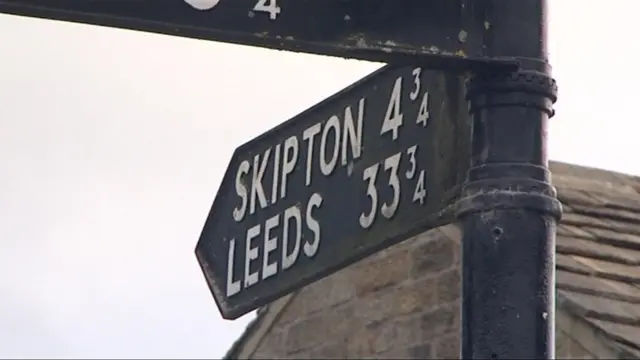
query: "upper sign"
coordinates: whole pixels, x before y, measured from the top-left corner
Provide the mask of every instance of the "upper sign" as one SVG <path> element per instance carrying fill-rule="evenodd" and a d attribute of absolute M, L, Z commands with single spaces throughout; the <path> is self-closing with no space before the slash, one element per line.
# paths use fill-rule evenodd
<path fill-rule="evenodd" d="M 207 219 L 196 249 L 198 259 L 223 317 L 233 319 L 384 248 L 425 230 L 452 221 L 447 207 L 458 194 L 469 164 L 470 125 L 464 93 L 464 81 L 458 76 L 419 68 L 388 65 L 272 130 L 238 148 L 234 154 Z"/>
<path fill-rule="evenodd" d="M 0 0 L 0 13 L 5 13 L 130 29 L 263 47 L 391 63 L 406 62 L 426 64 L 431 68 L 468 68 L 472 66 L 515 65 L 507 62 L 482 58 L 482 40 L 486 27 L 482 13 L 484 9 L 473 0 L 199 0 Z"/>

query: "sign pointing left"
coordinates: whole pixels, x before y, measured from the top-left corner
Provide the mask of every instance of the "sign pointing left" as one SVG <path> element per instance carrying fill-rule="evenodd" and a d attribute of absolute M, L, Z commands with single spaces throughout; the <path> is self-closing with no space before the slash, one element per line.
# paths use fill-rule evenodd
<path fill-rule="evenodd" d="M 462 76 L 427 70 L 420 67 L 388 65 L 268 132 L 241 146 L 235 151 L 206 221 L 196 248 L 197 257 L 223 318 L 233 319 L 422 231 L 450 222 L 452 213 L 449 207 L 458 195 L 469 165 L 468 151 L 470 129 Z"/>

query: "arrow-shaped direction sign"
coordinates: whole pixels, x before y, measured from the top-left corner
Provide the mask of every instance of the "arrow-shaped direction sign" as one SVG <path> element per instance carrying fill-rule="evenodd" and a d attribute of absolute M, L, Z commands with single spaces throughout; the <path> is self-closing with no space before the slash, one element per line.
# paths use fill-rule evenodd
<path fill-rule="evenodd" d="M 431 68 L 450 69 L 467 69 L 475 67 L 517 67 L 517 62 L 504 60 L 490 60 L 483 57 L 482 39 L 487 29 L 482 2 L 474 0 L 404 0 L 400 1 L 380 0 L 0 0 L 0 13 L 4 13 L 129 29 L 277 49 L 391 63 L 408 62 L 425 64 Z"/>
<path fill-rule="evenodd" d="M 223 317 L 233 319 L 350 264 L 415 234 L 451 221 L 448 207 L 457 196 L 469 165 L 470 126 L 462 77 L 420 68 L 388 65 L 290 120 L 238 148 L 235 152 L 215 199 L 196 248 L 197 257 Z"/>

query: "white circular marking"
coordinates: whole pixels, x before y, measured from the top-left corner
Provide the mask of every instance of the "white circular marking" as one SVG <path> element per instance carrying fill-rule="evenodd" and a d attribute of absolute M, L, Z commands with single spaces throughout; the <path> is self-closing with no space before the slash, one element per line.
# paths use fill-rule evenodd
<path fill-rule="evenodd" d="M 194 8 L 198 10 L 209 10 L 216 6 L 219 2 L 221 0 L 182 0 Z"/>

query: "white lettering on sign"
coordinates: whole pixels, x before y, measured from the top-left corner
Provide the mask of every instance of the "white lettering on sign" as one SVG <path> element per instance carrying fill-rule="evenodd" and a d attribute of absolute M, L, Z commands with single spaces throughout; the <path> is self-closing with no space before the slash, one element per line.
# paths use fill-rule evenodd
<path fill-rule="evenodd" d="M 405 175 L 407 179 L 412 180 L 415 175 L 416 168 L 417 166 L 416 157 L 417 145 L 413 145 L 407 149 L 407 154 L 409 155 L 410 159 L 409 159 L 411 167 L 406 171 Z"/>
<path fill-rule="evenodd" d="M 312 169 L 313 159 L 314 139 L 316 135 L 320 133 L 322 127 L 322 123 L 317 123 L 303 131 L 303 138 L 305 142 L 306 140 L 308 145 L 307 149 L 307 153 L 306 176 L 305 185 L 310 187 L 311 183 Z"/>
<path fill-rule="evenodd" d="M 379 166 L 378 162 L 370 167 L 366 168 L 363 172 L 363 180 L 367 181 L 367 190 L 366 195 L 370 198 L 371 204 L 370 211 L 361 213 L 359 220 L 361 227 L 365 228 L 369 228 L 373 223 L 375 219 L 377 206 L 378 202 L 377 191 L 375 185 Z"/>
<path fill-rule="evenodd" d="M 427 121 L 429 117 L 428 104 L 429 99 L 429 95 L 428 91 L 425 91 L 422 98 L 421 103 L 416 121 L 417 124 L 421 124 L 424 128 L 427 124 Z M 410 100 L 414 101 L 417 100 L 420 93 L 421 87 L 421 77 L 422 69 L 418 67 L 413 70 L 412 74 L 414 77 L 414 87 L 412 91 L 409 95 Z"/>
<path fill-rule="evenodd" d="M 285 142 L 284 147 L 284 162 L 282 168 L 282 177 L 280 190 L 281 198 L 282 199 L 286 198 L 286 193 L 288 177 L 294 169 L 298 159 L 299 146 L 297 136 L 293 136 L 288 138 Z M 276 163 L 275 166 L 274 173 L 277 172 L 278 165 Z"/>
<path fill-rule="evenodd" d="M 265 151 L 261 159 L 260 154 L 255 155 L 254 159 L 250 194 L 251 193 L 249 205 L 250 209 L 250 214 L 254 214 L 256 209 L 256 200 L 258 201 L 261 209 L 264 209 L 267 205 L 267 201 L 263 186 L 263 179 L 267 165 L 267 161 L 271 152 L 270 148 Z"/>
<path fill-rule="evenodd" d="M 391 203 L 383 203 L 381 208 L 381 212 L 383 216 L 389 219 L 393 216 L 398 208 L 400 197 L 400 181 L 398 175 L 398 170 L 400 162 L 401 154 L 402 153 L 398 153 L 392 156 L 385 159 L 384 164 L 385 170 L 389 172 L 389 185 L 393 191 L 393 195 Z"/>
<path fill-rule="evenodd" d="M 320 143 L 319 166 L 322 174 L 326 176 L 331 175 L 335 169 L 339 158 L 341 166 L 347 166 L 350 151 L 352 159 L 358 159 L 361 155 L 363 138 L 362 138 L 366 99 L 362 97 L 358 103 L 358 109 L 355 117 L 351 106 L 345 107 L 344 111 L 342 128 L 340 125 L 340 119 L 337 115 L 333 115 L 324 123 L 316 123 L 303 131 L 303 140 L 307 142 L 307 158 L 305 184 L 307 186 L 311 186 L 313 173 L 312 172 L 314 165 L 314 145 L 315 137 L 320 134 Z M 332 149 L 327 149 L 329 137 L 334 140 Z"/>
<path fill-rule="evenodd" d="M 389 219 L 395 215 L 399 205 L 401 191 L 400 184 L 400 180 L 398 176 L 398 171 L 402 153 L 397 153 L 383 160 L 385 170 L 389 172 L 388 186 L 390 186 L 393 193 L 391 203 L 384 202 L 379 210 L 385 218 Z M 361 214 L 359 219 L 361 227 L 368 228 L 373 224 L 376 217 L 378 201 L 378 194 L 376 184 L 379 166 L 381 164 L 377 163 L 363 170 L 363 178 L 367 183 L 366 195 L 370 198 L 371 205 L 369 209 Z"/>
<path fill-rule="evenodd" d="M 273 162 L 274 166 L 272 186 L 271 199 L 271 204 L 275 204 L 277 200 L 278 196 L 278 180 L 280 172 L 278 170 L 280 167 L 280 152 L 281 144 L 277 144 L 275 148 L 274 155 L 274 160 Z"/>
<path fill-rule="evenodd" d="M 300 210 L 297 206 L 293 206 L 285 210 L 283 224 L 284 222 L 283 238 L 282 265 L 282 269 L 285 270 L 292 266 L 298 258 L 302 233 L 301 215 Z M 289 247 L 289 240 L 291 240 L 290 227 L 291 219 L 295 220 L 295 235 L 293 249 L 290 253 L 287 252 Z"/>
<path fill-rule="evenodd" d="M 428 104 L 429 100 L 429 93 L 425 92 L 422 99 L 417 118 L 416 123 L 420 124 L 424 127 L 426 127 L 428 119 L 429 119 L 429 108 Z"/>
<path fill-rule="evenodd" d="M 209 10 L 216 6 L 219 2 L 221 0 L 182 0 L 186 3 L 198 10 L 203 10 L 201 11 Z"/>
<path fill-rule="evenodd" d="M 312 185 L 313 170 L 319 168 L 321 175 L 330 176 L 339 165 L 346 167 L 350 161 L 357 159 L 362 156 L 364 118 L 366 100 L 363 98 L 358 101 L 358 107 L 346 106 L 341 117 L 333 115 L 324 121 L 313 124 L 302 132 L 302 141 L 307 143 L 307 146 L 301 145 L 297 136 L 291 136 L 283 142 L 254 155 L 252 161 L 243 160 L 237 168 L 235 180 L 235 187 L 236 193 L 240 199 L 239 204 L 233 211 L 233 219 L 237 222 L 244 221 L 247 212 L 252 215 L 259 211 L 286 199 L 290 182 L 289 178 L 295 169 L 297 165 L 302 152 L 307 151 L 306 155 L 305 184 L 308 187 Z M 271 185 L 265 189 L 264 180 L 272 179 Z M 272 174 L 265 179 L 266 172 Z"/>
<path fill-rule="evenodd" d="M 421 170 L 419 174 L 419 175 L 414 192 L 413 198 L 413 202 L 420 202 L 421 205 L 423 205 L 427 194 L 425 182 L 425 174 L 424 170 Z"/>
<path fill-rule="evenodd" d="M 246 186 L 244 185 L 243 178 L 244 175 L 248 174 L 250 169 L 250 165 L 248 161 L 244 159 L 241 163 L 236 174 L 235 188 L 238 195 L 241 199 L 241 204 L 233 210 L 233 217 L 236 222 L 242 221 L 245 215 L 247 206 L 248 198 L 247 199 L 248 193 Z"/>
<path fill-rule="evenodd" d="M 286 209 L 283 213 L 277 214 L 266 220 L 264 224 L 258 224 L 251 227 L 246 232 L 244 242 L 244 263 L 242 280 L 234 278 L 241 274 L 234 274 L 237 247 L 235 238 L 229 241 L 227 273 L 227 286 L 226 291 L 228 298 L 260 282 L 294 266 L 302 254 L 309 258 L 313 258 L 318 251 L 321 241 L 321 227 L 319 222 L 314 216 L 314 210 L 320 208 L 323 202 L 322 196 L 314 192 L 310 197 L 304 210 L 304 217 L 299 205 L 294 205 Z M 258 260 L 262 257 L 261 266 L 253 266 Z M 277 251 L 280 238 L 281 249 Z M 307 236 L 303 232 L 310 232 L 311 236 Z M 262 241 L 257 241 L 260 237 Z M 279 252 L 279 256 L 274 256 Z"/>
<path fill-rule="evenodd" d="M 421 68 L 417 67 L 419 68 L 415 68 L 412 72 L 413 77 L 414 75 L 414 88 L 412 92 L 411 92 L 409 96 L 412 101 L 415 101 L 417 98 L 421 89 L 421 77 L 420 79 L 421 73 Z"/>
<path fill-rule="evenodd" d="M 326 123 L 322 133 L 320 148 L 320 168 L 323 175 L 327 176 L 331 174 L 337 165 L 339 152 L 340 140 L 340 120 L 336 115 L 332 115 Z M 330 154 L 330 157 L 327 161 L 327 144 L 330 133 L 333 133 L 333 149 Z"/>
<path fill-rule="evenodd" d="M 402 83 L 403 77 L 398 77 L 395 82 L 392 90 L 389 102 L 383 122 L 380 134 L 382 135 L 390 131 L 392 132 L 392 140 L 397 140 L 399 128 L 403 122 L 403 115 L 401 111 L 401 101 Z"/>
<path fill-rule="evenodd" d="M 240 280 L 233 281 L 233 275 L 235 252 L 235 243 L 236 245 L 235 239 L 231 239 L 229 242 L 228 260 L 227 271 L 227 286 L 226 293 L 227 291 L 227 296 L 231 296 L 236 294 L 240 292 L 241 288 L 241 284 Z"/>
<path fill-rule="evenodd" d="M 263 279 L 269 278 L 277 273 L 277 263 L 269 263 L 269 257 L 272 252 L 277 249 L 277 237 L 271 237 L 271 230 L 275 227 L 279 225 L 280 215 L 276 213 L 276 215 L 268 219 L 265 224 L 264 247 L 263 261 L 262 276 Z"/>
<path fill-rule="evenodd" d="M 303 250 L 306 256 L 310 258 L 314 257 L 318 250 L 320 242 L 321 234 L 320 224 L 317 220 L 313 218 L 312 213 L 314 208 L 318 208 L 322 205 L 323 199 L 319 194 L 315 193 L 310 197 L 307 207 L 305 216 L 307 227 L 311 230 L 314 235 L 312 242 L 307 241 L 304 245 Z"/>
<path fill-rule="evenodd" d="M 244 283 L 244 287 L 247 288 L 257 283 L 259 279 L 259 275 L 258 272 L 250 272 L 251 264 L 254 260 L 258 259 L 259 251 L 259 247 L 252 247 L 252 240 L 260 235 L 261 227 L 260 223 L 248 229 L 246 236 L 245 269 Z"/>
<path fill-rule="evenodd" d="M 372 165 L 363 171 L 363 179 L 366 183 L 366 195 L 370 203 L 370 207 L 360 215 L 359 221 L 362 228 L 369 228 L 374 224 L 378 209 L 379 197 L 377 185 L 379 167 L 382 162 L 389 175 L 387 184 L 392 190 L 392 199 L 382 203 L 379 209 L 384 218 L 391 219 L 398 210 L 401 197 L 401 183 L 398 173 L 403 152 L 388 157 L 381 162 Z M 403 125 L 402 94 L 403 77 L 398 77 L 395 81 L 391 90 L 386 112 L 382 122 L 380 136 L 391 133 L 391 140 L 396 141 L 399 136 L 399 129 Z M 405 150 L 408 157 L 408 167 L 404 174 L 407 180 L 414 180 L 417 174 L 411 202 L 418 202 L 424 206 L 427 195 L 425 171 L 420 169 L 417 160 L 418 145 L 412 145 Z M 421 98 L 422 86 L 421 78 L 422 69 L 418 67 L 412 70 L 411 74 L 413 82 L 411 90 L 408 95 L 411 101 L 421 100 L 415 123 L 426 128 L 429 117 L 429 91 L 424 91 Z"/>
<path fill-rule="evenodd" d="M 425 177 L 424 170 L 420 170 L 418 178 L 414 191 L 412 201 L 415 202 L 419 202 L 422 206 L 426 197 L 426 190 Z M 418 147 L 417 145 L 413 145 L 407 149 L 407 155 L 409 155 L 410 168 L 406 171 L 405 175 L 408 180 L 412 180 L 415 176 L 417 168 L 416 154 Z"/>
<path fill-rule="evenodd" d="M 349 143 L 351 146 L 352 159 L 357 159 L 361 156 L 362 146 L 363 121 L 365 113 L 365 99 L 361 98 L 358 103 L 357 124 L 354 124 L 353 112 L 350 106 L 346 107 L 344 113 L 344 128 L 342 140 L 342 165 L 346 166 L 348 161 L 347 154 L 347 147 Z"/>
<path fill-rule="evenodd" d="M 237 222 L 250 222 L 244 234 L 236 236 L 228 242 L 227 296 L 232 296 L 267 279 L 294 268 L 300 258 L 313 258 L 321 247 L 322 225 L 317 219 L 315 211 L 323 206 L 323 195 L 314 191 L 304 204 L 299 198 L 293 199 L 288 198 L 292 186 L 300 188 L 304 177 L 304 188 L 313 187 L 313 182 L 325 177 L 330 177 L 342 168 L 346 168 L 348 176 L 352 175 L 355 160 L 362 157 L 365 112 L 367 100 L 364 96 L 355 104 L 346 105 L 342 110 L 317 121 L 299 133 L 250 155 L 239 163 L 235 175 L 235 189 L 239 200 L 233 211 L 233 219 Z M 371 229 L 376 222 L 391 220 L 398 212 L 403 198 L 408 202 L 424 205 L 428 196 L 425 170 L 420 167 L 418 145 L 414 144 L 374 163 L 362 170 L 362 181 L 367 202 L 358 219 L 360 228 Z M 404 117 L 402 105 L 403 96 L 407 96 L 414 105 L 420 104 L 417 114 L 410 114 L 420 128 L 427 126 L 429 115 L 429 95 L 422 83 L 422 68 L 413 68 L 411 74 L 396 78 L 388 89 L 389 98 L 379 134 L 386 140 L 395 142 L 400 136 Z M 280 202 L 286 204 L 274 214 L 256 224 L 254 215 Z M 264 0 L 259 2 L 263 7 L 275 6 L 275 1 Z M 408 82 L 409 86 L 403 91 L 403 81 Z"/>
<path fill-rule="evenodd" d="M 271 20 L 275 20 L 280 13 L 281 9 L 277 4 L 277 0 L 259 0 L 256 4 L 253 9 L 255 11 L 264 12 L 268 13 Z"/>
<path fill-rule="evenodd" d="M 391 219 L 396 213 L 399 207 L 401 196 L 401 184 L 399 176 L 399 172 L 402 156 L 402 151 L 386 158 L 383 162 L 385 171 L 388 172 L 387 186 L 391 187 L 392 193 L 391 201 L 383 202 L 379 209 L 381 214 L 387 219 Z M 366 195 L 369 199 L 370 205 L 366 211 L 362 212 L 359 218 L 359 222 L 361 227 L 366 229 L 371 227 L 375 221 L 378 208 L 379 197 L 377 188 L 378 172 L 381 163 L 375 163 L 363 171 L 363 180 L 367 183 L 366 190 Z M 419 202 L 422 206 L 427 195 L 424 170 L 418 171 L 418 165 L 416 160 L 417 144 L 405 149 L 408 156 L 408 168 L 404 174 L 407 179 L 412 180 L 418 172 L 418 178 L 413 193 L 413 202 Z"/>

